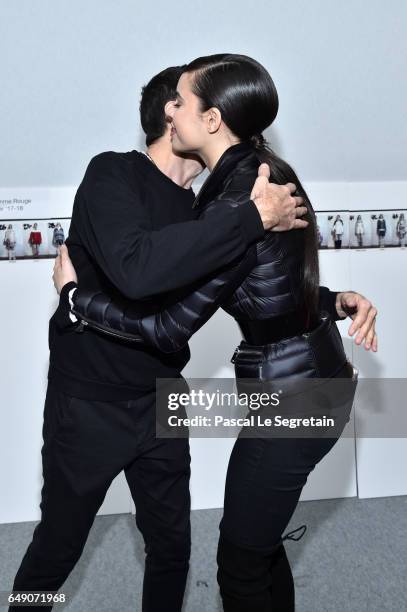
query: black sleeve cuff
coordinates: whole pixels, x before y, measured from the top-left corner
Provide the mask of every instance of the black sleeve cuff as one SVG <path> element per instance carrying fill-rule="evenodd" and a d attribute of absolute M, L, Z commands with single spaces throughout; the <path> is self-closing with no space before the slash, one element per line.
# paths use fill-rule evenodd
<path fill-rule="evenodd" d="M 249 200 L 238 206 L 237 209 L 240 219 L 240 225 L 247 244 L 248 245 L 263 238 L 265 232 L 261 218 L 256 206 L 253 201 Z"/>
<path fill-rule="evenodd" d="M 319 308 L 321 312 L 323 310 L 328 312 L 334 321 L 344 320 L 347 317 L 342 317 L 338 315 L 336 308 L 336 302 L 337 296 L 339 292 L 331 291 L 326 287 L 320 285 L 319 292 Z"/>
<path fill-rule="evenodd" d="M 60 302 L 66 302 L 68 305 L 68 309 L 69 307 L 69 297 L 68 295 L 70 290 L 78 287 L 78 284 L 74 281 L 70 281 L 63 286 L 60 293 Z"/>
<path fill-rule="evenodd" d="M 70 319 L 69 315 L 70 311 L 69 296 L 68 294 L 71 289 L 77 287 L 77 283 L 71 281 L 63 286 L 60 293 L 60 297 L 58 306 L 52 318 L 55 322 L 58 328 L 62 329 L 74 326 L 79 322 L 74 322 Z"/>

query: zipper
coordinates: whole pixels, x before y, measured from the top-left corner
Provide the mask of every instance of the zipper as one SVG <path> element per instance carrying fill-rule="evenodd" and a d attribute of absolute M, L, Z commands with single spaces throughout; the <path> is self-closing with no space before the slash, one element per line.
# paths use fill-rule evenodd
<path fill-rule="evenodd" d="M 238 346 L 235 350 L 230 361 L 231 363 L 235 363 L 236 359 L 237 356 L 240 351 L 240 347 Z"/>
<path fill-rule="evenodd" d="M 235 350 L 230 361 L 234 364 L 239 353 L 251 355 L 255 355 L 262 359 L 263 355 L 263 352 L 257 349 L 252 349 L 242 348 L 241 349 L 239 345 Z"/>
<path fill-rule="evenodd" d="M 192 205 L 192 209 L 196 208 L 200 202 L 200 195 L 203 193 L 204 189 L 208 183 L 210 178 L 211 178 L 211 174 L 209 174 L 202 185 L 201 188 L 196 196 L 194 201 Z"/>
<path fill-rule="evenodd" d="M 135 342 L 142 343 L 144 342 L 142 336 L 135 337 L 135 336 L 122 331 L 118 332 L 114 331 L 110 328 L 101 324 L 96 323 L 84 317 L 73 309 L 70 311 L 76 316 L 80 317 L 80 323 L 75 329 L 76 332 L 80 333 L 84 331 L 84 327 L 88 326 L 87 327 L 95 329 L 117 338 L 129 340 Z"/>

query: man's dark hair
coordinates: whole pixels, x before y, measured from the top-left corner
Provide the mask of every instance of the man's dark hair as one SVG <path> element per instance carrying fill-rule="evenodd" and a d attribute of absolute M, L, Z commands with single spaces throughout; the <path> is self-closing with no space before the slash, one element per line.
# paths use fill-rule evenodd
<path fill-rule="evenodd" d="M 140 117 L 142 127 L 146 135 L 146 145 L 149 146 L 165 133 L 166 125 L 166 119 L 164 110 L 165 104 L 169 101 L 175 100 L 177 83 L 185 67 L 186 66 L 175 66 L 165 69 L 156 75 L 142 88 L 140 106 Z"/>

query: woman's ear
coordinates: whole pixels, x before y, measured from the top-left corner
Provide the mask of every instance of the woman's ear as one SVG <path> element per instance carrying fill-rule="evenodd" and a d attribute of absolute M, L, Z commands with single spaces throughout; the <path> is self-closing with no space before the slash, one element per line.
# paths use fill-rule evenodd
<path fill-rule="evenodd" d="M 212 107 L 206 111 L 206 120 L 208 132 L 212 134 L 217 132 L 221 126 L 222 120 L 221 114 L 218 108 Z"/>
<path fill-rule="evenodd" d="M 165 118 L 167 122 L 171 122 L 172 120 L 173 115 L 174 111 L 174 104 L 177 102 L 174 100 L 170 100 L 165 104 L 164 109 Z"/>

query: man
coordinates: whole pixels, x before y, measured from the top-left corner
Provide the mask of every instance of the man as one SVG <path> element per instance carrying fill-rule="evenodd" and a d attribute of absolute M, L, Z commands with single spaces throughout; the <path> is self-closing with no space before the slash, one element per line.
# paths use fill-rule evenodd
<path fill-rule="evenodd" d="M 44 411 L 42 515 L 14 581 L 13 590 L 58 590 L 79 559 L 95 516 L 114 477 L 123 469 L 136 506 L 136 522 L 145 540 L 146 560 L 143 590 L 143 611 L 148 612 L 177 612 L 181 610 L 190 555 L 189 492 L 190 459 L 188 440 L 155 439 L 155 378 L 177 378 L 190 357 L 188 346 L 172 356 L 143 346 L 127 345 L 105 336 L 58 329 L 54 316 L 50 322 L 49 338 L 50 356 L 49 381 Z M 260 178 L 254 188 L 251 201 L 235 209 L 220 208 L 200 220 L 194 219 L 192 181 L 202 168 L 200 161 L 178 157 L 172 153 L 169 124 L 164 119 L 174 99 L 181 68 L 170 68 L 154 77 L 144 89 L 140 108 L 142 125 L 147 135 L 148 156 L 134 151 L 122 154 L 107 152 L 92 159 L 76 195 L 67 245 L 74 265 L 84 286 L 114 295 L 147 302 L 148 308 L 158 294 L 179 289 L 232 261 L 263 235 L 265 229 L 286 230 L 307 225 L 295 215 L 305 213 L 301 198 L 290 196 L 295 186 L 268 185 L 266 176 Z M 337 299 L 336 294 L 328 294 L 327 301 Z"/>
<path fill-rule="evenodd" d="M 143 593 L 143 611 L 175 611 L 181 609 L 190 552 L 189 450 L 188 441 L 155 440 L 155 378 L 178 376 L 190 357 L 188 348 L 171 357 L 143 347 L 125 346 L 111 338 L 58 330 L 54 316 L 49 327 L 50 364 L 44 414 L 42 459 L 44 480 L 41 499 L 41 518 L 15 578 L 13 590 L 58 590 L 71 572 L 81 554 L 95 516 L 113 479 L 123 468 L 137 509 L 136 520 L 145 540 L 147 553 Z M 203 220 L 194 220 L 192 181 L 203 169 L 200 161 L 175 156 L 172 152 L 165 110 L 174 100 L 181 67 L 166 70 L 155 77 L 143 90 L 140 111 L 150 157 L 134 151 L 123 154 L 107 152 L 92 159 L 76 195 L 68 241 L 73 263 L 86 286 L 121 296 L 142 300 L 166 290 L 170 291 L 196 280 L 239 256 L 269 228 L 286 229 L 307 225 L 295 216 L 304 212 L 300 198 L 290 197 L 295 186 L 261 185 L 268 180 L 262 178 L 256 186 L 258 197 L 233 211 L 221 208 Z"/>

